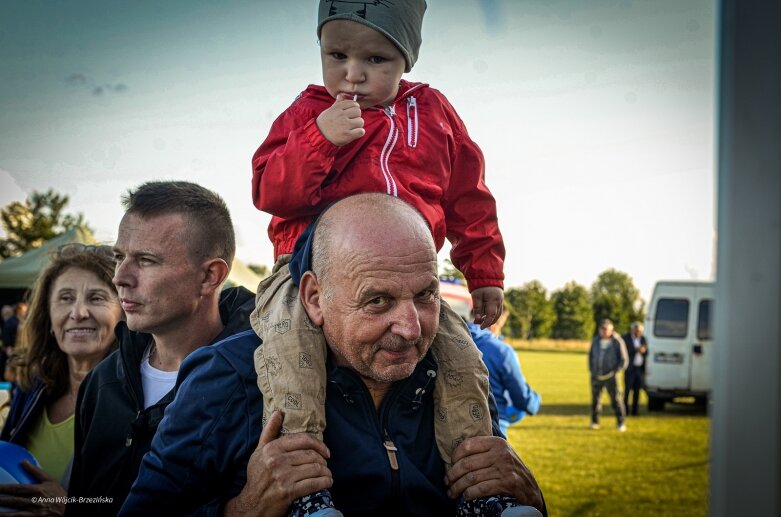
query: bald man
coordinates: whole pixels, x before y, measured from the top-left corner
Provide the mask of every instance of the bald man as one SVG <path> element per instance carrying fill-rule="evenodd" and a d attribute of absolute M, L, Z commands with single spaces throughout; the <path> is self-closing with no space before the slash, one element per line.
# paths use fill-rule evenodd
<path fill-rule="evenodd" d="M 275 411 L 261 432 L 262 407 L 253 364 L 253 344 L 246 339 L 230 340 L 194 353 L 181 367 L 187 373 L 176 398 L 166 414 L 123 511 L 131 514 L 176 512 L 187 513 L 212 507 L 231 515 L 287 516 L 293 500 L 328 487 L 336 505 L 345 515 L 455 515 L 460 496 L 467 499 L 498 494 L 512 497 L 522 504 L 544 509 L 541 493 L 534 478 L 506 441 L 499 437 L 477 437 L 464 440 L 453 453 L 453 467 L 446 473 L 435 443 L 433 389 L 438 364 L 428 349 L 438 329 L 440 309 L 436 254 L 432 237 L 422 217 L 405 202 L 383 194 L 361 194 L 338 202 L 322 215 L 315 230 L 305 235 L 300 281 L 300 308 L 306 312 L 313 332 L 322 332 L 329 346 L 327 390 L 324 394 L 328 423 L 323 443 L 306 434 L 280 435 L 284 414 Z M 284 332 L 284 322 L 268 322 Z"/>

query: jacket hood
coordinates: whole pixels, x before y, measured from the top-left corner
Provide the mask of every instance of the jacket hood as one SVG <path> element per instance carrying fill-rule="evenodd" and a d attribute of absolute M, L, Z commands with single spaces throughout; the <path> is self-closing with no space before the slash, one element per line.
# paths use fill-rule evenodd
<path fill-rule="evenodd" d="M 249 316 L 255 306 L 255 294 L 243 287 L 235 287 L 222 290 L 219 305 L 221 318 L 225 327 L 223 331 L 214 341 L 215 343 L 229 336 L 251 328 L 249 320 Z"/>

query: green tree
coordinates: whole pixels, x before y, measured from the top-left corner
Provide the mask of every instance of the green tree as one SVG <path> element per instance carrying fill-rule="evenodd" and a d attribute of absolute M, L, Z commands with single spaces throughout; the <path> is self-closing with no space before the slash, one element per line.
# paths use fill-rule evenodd
<path fill-rule="evenodd" d="M 595 325 L 605 318 L 611 319 L 617 332 L 623 333 L 628 331 L 632 321 L 643 320 L 645 307 L 638 290 L 635 286 L 631 277 L 625 273 L 611 268 L 600 274 L 592 286 L 590 294 Z"/>
<path fill-rule="evenodd" d="M 450 259 L 445 259 L 444 264 L 440 265 L 440 269 L 439 273 L 441 278 L 447 278 L 451 279 L 460 280 L 466 285 L 466 280 L 462 272 L 455 267 Z"/>
<path fill-rule="evenodd" d="M 0 240 L 0 257 L 5 258 L 17 256 L 31 249 L 37 248 L 47 241 L 75 227 L 81 227 L 88 228 L 81 213 L 75 215 L 63 213 L 69 201 L 69 196 L 56 193 L 52 188 L 43 193 L 34 191 L 30 194 L 25 202 L 14 202 L 4 207 L 0 212 L 0 222 L 6 234 L 6 238 Z"/>
<path fill-rule="evenodd" d="M 587 289 L 573 281 L 566 284 L 563 288 L 553 292 L 551 297 L 556 319 L 552 334 L 554 339 L 590 339 L 595 329 L 592 310 Z"/>
<path fill-rule="evenodd" d="M 513 303 L 518 303 L 519 297 L 519 288 L 511 288 L 505 292 L 504 305 L 508 310 L 509 313 L 508 318 L 502 330 L 503 334 L 512 338 L 520 338 L 524 336 L 523 331 L 523 324 L 519 315 Z"/>
<path fill-rule="evenodd" d="M 525 339 L 550 337 L 555 319 L 555 313 L 549 297 L 546 290 L 539 281 L 534 280 L 525 284 L 520 288 L 514 288 L 507 291 L 505 299 L 512 308 L 510 318 L 508 318 L 511 336 L 525 338 Z"/>
<path fill-rule="evenodd" d="M 260 277 L 264 278 L 268 277 L 271 273 L 271 269 L 267 265 L 257 264 L 247 264 L 247 267 Z"/>

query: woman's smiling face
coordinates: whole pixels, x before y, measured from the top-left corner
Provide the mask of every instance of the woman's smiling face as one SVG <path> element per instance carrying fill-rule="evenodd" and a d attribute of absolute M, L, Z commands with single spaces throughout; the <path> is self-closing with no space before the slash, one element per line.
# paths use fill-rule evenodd
<path fill-rule="evenodd" d="M 102 358 L 114 339 L 114 327 L 122 317 L 122 312 L 116 292 L 113 287 L 104 283 L 92 272 L 75 267 L 70 267 L 61 273 L 53 283 L 49 296 L 49 312 L 53 333 L 60 349 L 66 354 L 76 359 Z"/>

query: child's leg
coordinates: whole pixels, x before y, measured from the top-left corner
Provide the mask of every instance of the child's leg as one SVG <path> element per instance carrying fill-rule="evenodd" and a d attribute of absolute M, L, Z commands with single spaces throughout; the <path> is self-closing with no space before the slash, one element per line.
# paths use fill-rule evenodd
<path fill-rule="evenodd" d="M 443 301 L 441 305 L 439 330 L 432 344 L 432 348 L 439 367 L 434 389 L 435 415 L 435 435 L 439 451 L 448 469 L 452 466 L 452 452 L 464 439 L 477 436 L 492 436 L 492 424 L 488 405 L 489 387 L 488 371 L 466 325 L 460 317 Z M 463 517 L 479 515 L 489 517 L 542 517 L 541 513 L 533 507 L 519 505 L 513 497 L 496 495 L 460 502 L 455 516 Z"/>
<path fill-rule="evenodd" d="M 443 300 L 441 305 L 439 330 L 432 344 L 432 350 L 438 364 L 438 374 L 435 382 L 434 397 L 436 415 L 435 434 L 438 448 L 448 470 L 452 464 L 451 456 L 454 449 L 466 438 L 477 436 L 492 436 L 491 418 L 488 406 L 489 388 L 488 372 L 482 360 L 482 355 L 474 343 L 464 322 Z"/>
<path fill-rule="evenodd" d="M 298 289 L 291 279 L 288 266 L 290 256 L 282 256 L 278 261 L 271 276 L 261 281 L 256 299 L 256 307 L 250 317 L 251 325 L 263 342 L 255 352 L 254 361 L 258 379 L 258 384 L 264 399 L 264 424 L 275 409 L 279 409 L 285 412 L 282 434 L 308 432 L 322 440 L 325 427 L 325 411 L 326 361 L 325 342 L 321 329 L 312 324 L 298 298 Z"/>

